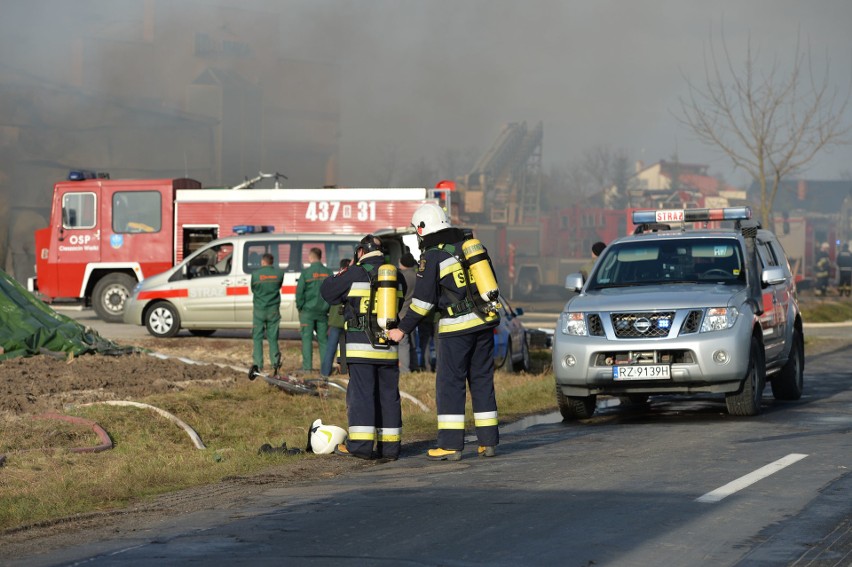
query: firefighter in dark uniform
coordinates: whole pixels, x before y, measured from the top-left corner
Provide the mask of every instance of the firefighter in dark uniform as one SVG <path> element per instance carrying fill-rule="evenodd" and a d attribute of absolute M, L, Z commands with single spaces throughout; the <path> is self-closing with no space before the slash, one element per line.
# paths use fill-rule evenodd
<path fill-rule="evenodd" d="M 846 295 L 848 298 L 852 293 L 852 253 L 849 252 L 849 243 L 844 243 L 842 250 L 837 254 L 836 262 L 839 273 L 839 282 L 838 291 L 840 296 Z"/>
<path fill-rule="evenodd" d="M 827 296 L 829 282 L 831 262 L 829 256 L 829 245 L 827 242 L 821 244 L 820 249 L 817 255 L 817 259 L 815 268 L 816 288 L 817 295 Z"/>
<path fill-rule="evenodd" d="M 398 347 L 385 338 L 383 343 L 377 340 L 376 285 L 380 268 L 385 262 L 381 240 L 373 235 L 366 235 L 356 249 L 356 263 L 322 282 L 320 292 L 324 300 L 332 305 L 343 304 L 346 321 L 346 363 L 349 369 L 350 379 L 347 391 L 348 441 L 335 449 L 335 453 L 367 459 L 376 458 L 396 460 L 400 453 L 402 421 L 399 387 Z M 396 278 L 396 313 L 401 306 L 406 288 L 403 278 Z"/>
<path fill-rule="evenodd" d="M 397 341 L 405 334 L 411 333 L 422 319 L 437 309 L 440 314 L 438 325 L 438 348 L 436 386 L 438 425 L 437 447 L 429 450 L 427 455 L 431 460 L 460 460 L 464 443 L 466 384 L 470 387 L 476 433 L 479 442 L 478 455 L 493 457 L 499 440 L 496 400 L 493 381 L 494 367 L 494 347 L 493 328 L 499 324 L 499 315 L 496 310 L 486 314 L 476 308 L 467 287 L 471 283 L 462 262 L 462 245 L 470 236 L 465 231 L 452 227 L 444 210 L 435 203 L 420 206 L 413 216 L 412 224 L 417 232 L 421 248 L 421 258 L 416 277 L 416 284 L 409 310 L 396 329 L 389 331 L 390 339 Z"/>

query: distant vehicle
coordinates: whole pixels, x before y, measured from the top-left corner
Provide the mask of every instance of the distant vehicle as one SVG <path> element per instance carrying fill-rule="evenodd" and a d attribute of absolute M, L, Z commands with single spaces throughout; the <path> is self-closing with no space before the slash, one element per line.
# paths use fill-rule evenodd
<path fill-rule="evenodd" d="M 503 368 L 516 371 L 529 371 L 531 362 L 529 348 L 529 339 L 527 331 L 520 319 L 524 312 L 522 308 L 513 308 L 505 298 L 501 296 L 500 323 L 494 330 L 494 346 L 495 368 L 499 369 Z"/>
<path fill-rule="evenodd" d="M 162 273 L 145 279 L 132 290 L 123 317 L 125 323 L 146 326 L 150 334 L 159 338 L 174 337 L 182 327 L 199 336 L 209 336 L 219 329 L 252 328 L 253 299 L 250 289 L 251 274 L 261 266 L 261 257 L 266 253 L 272 254 L 278 267 L 286 271 L 281 293 L 281 328 L 299 329 L 299 318 L 295 303 L 296 286 L 301 270 L 309 265 L 308 251 L 315 246 L 323 251 L 322 261 L 334 270 L 342 258 L 353 258 L 356 247 L 361 237 L 349 235 L 252 233 L 227 237 L 210 242 L 194 252 L 176 266 Z M 397 263 L 402 253 L 402 240 L 390 235 L 383 237 L 391 260 Z"/>
<path fill-rule="evenodd" d="M 724 393 L 730 415 L 758 415 L 766 380 L 770 381 L 775 399 L 796 400 L 803 394 L 804 336 L 794 280 L 784 250 L 773 233 L 760 229 L 747 207 L 738 208 L 635 211 L 633 217 L 637 232 L 609 243 L 586 282 L 581 273 L 567 277 L 566 288 L 581 292 L 567 302 L 557 324 L 552 355 L 558 407 L 565 419 L 589 418 L 595 411 L 596 396 L 606 394 L 644 402 L 653 394 Z M 725 220 L 736 220 L 735 228 L 672 229 L 669 223 L 716 223 Z"/>
<path fill-rule="evenodd" d="M 107 322 L 121 322 L 131 290 L 142 279 L 166 271 L 206 243 L 236 233 L 236 226 L 272 226 L 275 232 L 347 234 L 360 238 L 381 228 L 408 226 L 413 212 L 424 203 L 438 202 L 437 194 L 447 194 L 437 189 L 413 188 L 324 188 L 296 189 L 284 188 L 250 189 L 252 184 L 267 176 L 263 174 L 233 188 L 203 189 L 201 183 L 191 179 L 125 180 L 89 172 L 72 172 L 68 180 L 55 184 L 49 226 L 36 231 L 36 277 L 29 280 L 28 287 L 48 301 L 60 298 L 75 298 L 90 303 L 99 317 Z"/>

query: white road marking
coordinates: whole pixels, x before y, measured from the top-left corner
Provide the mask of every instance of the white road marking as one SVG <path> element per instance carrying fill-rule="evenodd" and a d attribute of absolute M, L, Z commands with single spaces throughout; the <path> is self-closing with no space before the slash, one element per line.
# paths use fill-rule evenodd
<path fill-rule="evenodd" d="M 717 502 L 732 494 L 749 486 L 791 465 L 808 456 L 805 454 L 797 454 L 793 453 L 786 456 L 737 479 L 714 490 L 696 499 L 697 502 L 712 503 Z"/>

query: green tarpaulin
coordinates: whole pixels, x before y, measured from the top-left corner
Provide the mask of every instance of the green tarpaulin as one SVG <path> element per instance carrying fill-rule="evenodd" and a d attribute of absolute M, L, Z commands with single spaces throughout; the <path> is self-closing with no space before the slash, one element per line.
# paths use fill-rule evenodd
<path fill-rule="evenodd" d="M 87 353 L 122 354 L 133 351 L 133 347 L 122 347 L 102 337 L 96 332 L 78 323 L 69 317 L 59 314 L 29 292 L 16 281 L 0 269 L 0 346 L 3 350 L 0 360 L 46 353 L 63 353 L 74 356 Z"/>

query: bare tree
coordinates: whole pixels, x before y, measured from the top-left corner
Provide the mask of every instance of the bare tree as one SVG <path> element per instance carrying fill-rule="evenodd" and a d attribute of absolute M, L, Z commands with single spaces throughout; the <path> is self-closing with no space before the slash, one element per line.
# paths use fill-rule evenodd
<path fill-rule="evenodd" d="M 718 148 L 733 161 L 735 167 L 744 169 L 760 187 L 760 212 L 763 225 L 768 227 L 775 197 L 782 179 L 799 171 L 827 146 L 844 143 L 849 127 L 843 125 L 843 114 L 849 100 L 849 94 L 842 98 L 829 82 L 829 63 L 827 58 L 822 80 L 814 75 L 814 66 L 808 53 L 802 52 L 798 38 L 790 71 L 783 71 L 776 58 L 765 72 L 757 68 L 757 53 L 753 53 L 750 37 L 742 68 L 736 67 L 722 31 L 721 58 L 717 56 L 711 37 L 709 56 L 705 54 L 704 81 L 699 86 L 686 77 L 690 96 L 680 98 L 681 115 L 676 118 L 691 129 L 700 141 Z"/>

